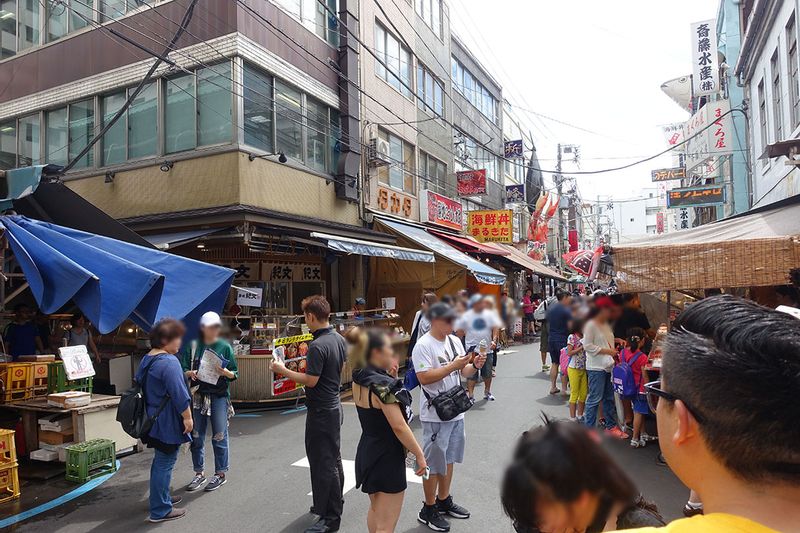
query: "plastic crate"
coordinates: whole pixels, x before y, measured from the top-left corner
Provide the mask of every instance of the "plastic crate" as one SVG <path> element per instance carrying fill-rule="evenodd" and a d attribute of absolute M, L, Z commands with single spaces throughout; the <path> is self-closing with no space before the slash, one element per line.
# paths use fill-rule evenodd
<path fill-rule="evenodd" d="M 18 474 L 18 467 L 15 462 L 13 465 L 4 466 L 0 466 L 0 504 L 20 497 L 20 490 Z"/>
<path fill-rule="evenodd" d="M 32 392 L 32 363 L 0 363 L 0 400 L 6 403 L 21 400 L 30 399 Z"/>
<path fill-rule="evenodd" d="M 32 365 L 32 396 L 37 397 L 45 396 L 49 393 L 48 376 L 49 369 L 48 362 L 33 362 Z"/>
<path fill-rule="evenodd" d="M 82 483 L 100 476 L 111 473 L 116 471 L 116 453 L 114 441 L 106 439 L 95 439 L 72 445 L 66 448 L 66 479 L 73 482 Z"/>
<path fill-rule="evenodd" d="M 0 429 L 0 467 L 16 464 L 17 460 L 15 441 L 15 430 Z"/>
<path fill-rule="evenodd" d="M 74 380 L 67 379 L 63 361 L 57 361 L 48 363 L 48 393 L 72 391 L 92 392 L 93 382 L 93 378 L 91 377 Z"/>

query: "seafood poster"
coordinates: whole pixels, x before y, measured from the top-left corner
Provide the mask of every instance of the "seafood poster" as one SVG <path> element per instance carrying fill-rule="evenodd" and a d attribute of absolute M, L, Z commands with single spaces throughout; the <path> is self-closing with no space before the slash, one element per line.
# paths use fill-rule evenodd
<path fill-rule="evenodd" d="M 283 360 L 287 369 L 303 373 L 306 372 L 308 344 L 314 337 L 310 334 L 306 334 L 288 337 L 276 338 L 273 342 L 273 357 L 277 357 Z M 283 376 L 276 374 L 273 378 L 272 392 L 274 396 L 281 395 L 295 390 L 302 387 L 302 385 Z"/>

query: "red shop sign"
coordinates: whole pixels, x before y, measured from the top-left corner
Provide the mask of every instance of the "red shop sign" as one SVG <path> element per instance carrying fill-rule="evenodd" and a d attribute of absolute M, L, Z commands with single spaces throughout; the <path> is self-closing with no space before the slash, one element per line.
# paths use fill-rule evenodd
<path fill-rule="evenodd" d="M 459 196 L 472 196 L 483 195 L 487 193 L 486 172 L 485 168 L 479 170 L 461 171 L 456 173 L 457 183 L 457 192 Z"/>
<path fill-rule="evenodd" d="M 463 229 L 463 209 L 461 203 L 457 201 L 429 190 L 424 190 L 420 205 L 420 214 L 422 222 L 426 222 L 459 231 Z"/>

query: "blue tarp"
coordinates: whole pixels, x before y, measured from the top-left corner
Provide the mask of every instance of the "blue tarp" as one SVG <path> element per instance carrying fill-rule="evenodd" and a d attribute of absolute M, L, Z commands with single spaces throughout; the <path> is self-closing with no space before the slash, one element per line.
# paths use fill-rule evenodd
<path fill-rule="evenodd" d="M 160 318 L 171 317 L 184 320 L 190 328 L 196 325 L 201 314 L 207 311 L 221 311 L 234 275 L 232 270 L 109 238 L 19 216 L 1 216 L 0 223 L 37 302 L 44 313 L 54 313 L 72 299 L 103 335 L 113 330 L 127 318 L 147 330 Z"/>
<path fill-rule="evenodd" d="M 505 274 L 465 254 L 429 233 L 422 227 L 414 225 L 405 224 L 384 218 L 378 218 L 379 222 L 392 230 L 443 257 L 464 267 L 481 283 L 496 285 L 502 285 L 505 281 Z"/>

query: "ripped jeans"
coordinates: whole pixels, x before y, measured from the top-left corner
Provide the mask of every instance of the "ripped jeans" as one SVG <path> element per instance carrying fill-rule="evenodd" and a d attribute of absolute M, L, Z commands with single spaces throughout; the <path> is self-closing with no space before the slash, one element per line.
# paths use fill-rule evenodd
<path fill-rule="evenodd" d="M 202 415 L 199 409 L 193 409 L 194 428 L 192 434 L 191 450 L 194 472 L 199 473 L 204 471 L 204 454 L 206 430 L 210 419 L 212 431 L 212 444 L 214 455 L 215 473 L 223 473 L 228 471 L 229 467 L 228 422 L 228 407 L 229 399 L 225 396 L 211 397 L 211 416 Z"/>

